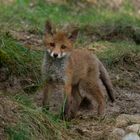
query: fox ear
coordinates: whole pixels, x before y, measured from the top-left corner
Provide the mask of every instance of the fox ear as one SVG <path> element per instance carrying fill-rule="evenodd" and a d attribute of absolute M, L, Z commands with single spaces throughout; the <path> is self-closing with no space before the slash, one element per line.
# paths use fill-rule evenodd
<path fill-rule="evenodd" d="M 75 30 L 74 29 L 68 38 L 72 41 L 75 41 L 78 35 L 78 31 L 80 30 L 76 29 Z"/>
<path fill-rule="evenodd" d="M 52 26 L 51 22 L 48 20 L 47 19 L 45 26 L 45 32 L 48 34 L 53 35 Z"/>

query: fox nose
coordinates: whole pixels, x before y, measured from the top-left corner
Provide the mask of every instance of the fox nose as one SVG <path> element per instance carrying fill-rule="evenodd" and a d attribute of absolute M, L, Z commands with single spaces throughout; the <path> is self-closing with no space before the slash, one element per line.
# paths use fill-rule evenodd
<path fill-rule="evenodd" d="M 54 58 L 57 58 L 58 56 L 57 52 L 56 54 L 55 52 L 53 55 Z"/>

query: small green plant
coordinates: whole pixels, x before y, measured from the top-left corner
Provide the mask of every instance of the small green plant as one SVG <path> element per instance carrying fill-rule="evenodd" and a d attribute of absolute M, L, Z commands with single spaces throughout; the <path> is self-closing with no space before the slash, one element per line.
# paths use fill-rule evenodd
<path fill-rule="evenodd" d="M 30 140 L 30 137 L 28 125 L 27 127 L 26 125 L 21 123 L 22 124 L 17 124 L 17 125 L 13 127 L 9 126 L 5 129 L 5 132 L 9 134 L 9 140 Z"/>
<path fill-rule="evenodd" d="M 26 93 L 20 94 L 19 93 L 15 95 L 14 98 L 17 102 L 22 104 L 28 107 L 33 107 L 32 101 L 30 97 L 29 99 L 29 96 L 25 94 Z"/>

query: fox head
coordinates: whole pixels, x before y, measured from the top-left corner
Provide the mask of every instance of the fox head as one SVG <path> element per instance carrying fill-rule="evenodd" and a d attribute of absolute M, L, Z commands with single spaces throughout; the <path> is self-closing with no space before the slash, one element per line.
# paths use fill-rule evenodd
<path fill-rule="evenodd" d="M 77 34 L 78 34 L 78 30 L 75 30 L 68 36 L 65 32 L 61 31 L 57 32 L 53 32 L 52 26 L 50 22 L 48 20 L 46 23 L 45 29 L 46 29 L 45 33 L 44 40 L 45 47 L 50 56 L 57 59 L 62 58 L 69 55 L 73 47 L 73 43 L 76 38 Z"/>

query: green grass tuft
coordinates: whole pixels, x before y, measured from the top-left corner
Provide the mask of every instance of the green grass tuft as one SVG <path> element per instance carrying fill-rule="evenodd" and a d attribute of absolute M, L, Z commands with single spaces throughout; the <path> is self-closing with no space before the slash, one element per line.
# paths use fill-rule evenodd
<path fill-rule="evenodd" d="M 130 56 L 131 58 L 132 54 L 138 55 L 136 54 L 140 54 L 140 46 L 135 44 L 136 43 L 125 42 L 127 41 L 113 42 L 109 42 L 105 41 L 107 42 L 99 42 L 103 45 L 107 47 L 108 48 L 103 51 L 104 52 L 98 53 L 98 55 L 101 59 L 102 60 L 109 66 L 113 66 L 117 63 L 123 61 L 123 58 L 126 56 Z"/>
<path fill-rule="evenodd" d="M 16 108 L 14 108 L 14 115 L 18 116 L 17 117 L 16 121 L 16 123 L 9 122 L 6 126 L 5 124 L 5 133 L 9 136 L 9 140 L 37 140 L 39 139 L 46 140 L 44 139 L 55 140 L 53 139 L 60 140 L 69 138 L 68 133 L 64 128 L 65 128 L 64 123 L 61 121 L 57 119 L 58 120 L 51 119 L 54 118 L 45 114 L 40 110 L 36 108 L 33 109 L 24 105 L 23 104 L 15 102 L 15 100 L 11 100 L 10 98 L 10 102 L 12 103 L 12 105 L 16 104 Z M 6 98 L 5 103 L 7 102 L 9 102 L 9 98 L 8 101 Z M 6 118 L 8 118 L 9 119 L 7 115 Z M 7 103 L 6 106 L 8 105 Z M 19 102 L 19 100 L 17 101 Z M 11 117 L 13 117 L 12 115 Z M 12 109 L 12 106 L 11 107 Z"/>

